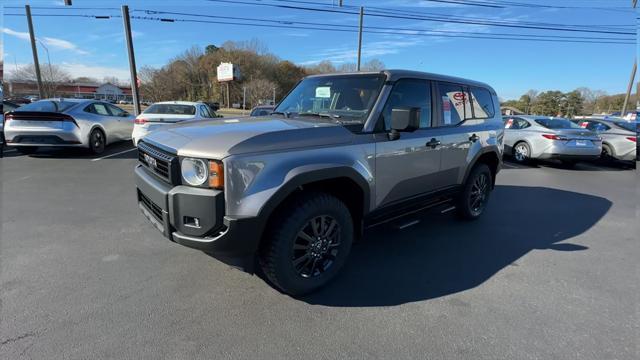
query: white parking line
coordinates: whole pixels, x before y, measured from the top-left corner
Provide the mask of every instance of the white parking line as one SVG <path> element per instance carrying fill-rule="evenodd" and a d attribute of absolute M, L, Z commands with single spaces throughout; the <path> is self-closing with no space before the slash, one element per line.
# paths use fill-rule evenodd
<path fill-rule="evenodd" d="M 133 148 L 131 149 L 125 150 L 120 152 L 104 156 L 99 158 L 94 159 L 90 160 L 93 162 L 105 159 L 119 155 L 136 150 L 137 150 L 137 148 Z"/>

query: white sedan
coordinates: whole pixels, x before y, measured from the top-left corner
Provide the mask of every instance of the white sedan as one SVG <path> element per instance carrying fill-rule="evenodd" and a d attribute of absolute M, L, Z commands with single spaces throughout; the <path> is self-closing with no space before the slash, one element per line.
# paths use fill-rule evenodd
<path fill-rule="evenodd" d="M 154 103 L 137 116 L 135 120 L 132 135 L 134 145 L 137 146 L 139 140 L 148 133 L 179 122 L 186 121 L 216 118 L 220 117 L 215 112 L 210 109 L 208 105 L 202 102 L 171 101 L 169 102 L 162 102 Z"/>

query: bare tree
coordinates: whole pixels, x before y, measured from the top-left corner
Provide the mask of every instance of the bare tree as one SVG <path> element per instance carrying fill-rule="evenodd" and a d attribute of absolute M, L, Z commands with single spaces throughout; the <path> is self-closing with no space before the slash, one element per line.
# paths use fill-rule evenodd
<path fill-rule="evenodd" d="M 247 95 L 249 103 L 252 107 L 259 105 L 268 101 L 272 99 L 274 91 L 278 90 L 277 89 L 277 85 L 273 82 L 265 79 L 256 79 L 246 83 Z"/>
<path fill-rule="evenodd" d="M 57 88 L 62 83 L 69 82 L 71 77 L 70 74 L 60 67 L 53 64 L 49 64 L 42 69 L 41 73 L 45 97 L 55 97 L 57 94 Z M 10 79 L 16 81 L 37 82 L 35 67 L 32 63 L 26 65 L 22 66 L 12 73 Z"/>
<path fill-rule="evenodd" d="M 380 71 L 384 69 L 385 68 L 385 64 L 381 61 L 378 59 L 372 59 L 362 65 L 361 70 L 366 71 Z"/>

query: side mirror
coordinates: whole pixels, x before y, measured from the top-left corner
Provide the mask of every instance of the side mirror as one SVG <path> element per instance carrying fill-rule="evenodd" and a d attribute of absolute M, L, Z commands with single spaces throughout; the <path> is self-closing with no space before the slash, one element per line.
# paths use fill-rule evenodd
<path fill-rule="evenodd" d="M 397 140 L 400 136 L 399 132 L 410 132 L 414 131 L 418 129 L 420 125 L 420 108 L 412 108 L 404 107 L 402 108 L 393 108 L 391 115 L 391 131 L 389 135 L 389 140 Z"/>

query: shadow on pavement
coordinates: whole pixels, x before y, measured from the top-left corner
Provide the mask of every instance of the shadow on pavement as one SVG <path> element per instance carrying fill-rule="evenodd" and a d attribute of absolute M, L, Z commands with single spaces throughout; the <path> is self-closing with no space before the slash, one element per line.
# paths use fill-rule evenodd
<path fill-rule="evenodd" d="M 610 201 L 604 198 L 572 192 L 540 187 L 496 186 L 486 214 L 476 222 L 465 222 L 448 215 L 435 215 L 424 218 L 420 224 L 402 231 L 390 227 L 376 228 L 365 235 L 365 240 L 354 245 L 348 262 L 340 275 L 326 287 L 313 294 L 300 299 L 305 302 L 330 306 L 347 307 L 390 306 L 441 297 L 476 287 L 507 266 L 512 265 L 517 266 L 516 261 L 532 250 L 577 251 L 588 250 L 586 246 L 561 242 L 585 232 L 600 220 L 608 211 L 612 205 Z M 570 216 L 579 212 L 579 216 Z"/>
<path fill-rule="evenodd" d="M 578 162 L 574 167 L 568 167 L 560 162 L 552 160 L 538 160 L 532 161 L 526 164 L 521 164 L 516 162 L 511 157 L 505 156 L 503 166 L 504 169 L 518 169 L 545 168 L 549 168 L 569 170 L 580 171 L 620 171 L 636 169 L 635 162 L 611 161 L 606 161 L 600 160 L 588 162 Z"/>
<path fill-rule="evenodd" d="M 93 154 L 87 149 L 82 148 L 60 147 L 40 147 L 35 153 L 27 155 L 19 152 L 14 148 L 10 147 L 5 147 L 3 150 L 3 157 L 7 158 L 18 157 L 29 157 L 43 159 L 95 159 L 109 156 L 114 154 L 118 154 L 108 158 L 109 159 L 137 159 L 137 152 L 133 151 L 134 147 L 130 140 L 109 144 L 103 153 L 98 155 Z M 121 154 L 118 153 L 130 150 L 132 150 Z"/>

